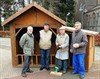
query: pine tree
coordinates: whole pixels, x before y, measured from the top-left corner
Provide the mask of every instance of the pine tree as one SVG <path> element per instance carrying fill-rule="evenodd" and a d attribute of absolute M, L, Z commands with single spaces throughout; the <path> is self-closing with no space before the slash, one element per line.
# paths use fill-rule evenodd
<path fill-rule="evenodd" d="M 3 17 L 8 18 L 6 17 L 10 16 L 11 11 L 9 10 L 11 10 L 11 6 L 10 5 L 12 4 L 12 0 L 0 0 L 0 29 L 2 29 L 1 24 L 1 17 Z"/>
<path fill-rule="evenodd" d="M 53 8 L 54 8 L 54 14 L 55 14 L 59 17 L 66 21 L 67 23 L 67 25 L 72 27 L 74 22 L 74 20 L 75 14 L 74 16 L 75 11 L 74 6 L 75 8 L 75 4 L 74 0 L 56 0 L 56 3 Z M 67 16 L 67 14 L 68 14 L 68 15 Z"/>
<path fill-rule="evenodd" d="M 74 26 L 75 16 L 75 1 L 73 0 L 66 0 L 67 2 L 66 1 L 67 9 L 67 10 L 70 14 L 67 16 L 66 17 L 67 25 L 73 27 Z"/>

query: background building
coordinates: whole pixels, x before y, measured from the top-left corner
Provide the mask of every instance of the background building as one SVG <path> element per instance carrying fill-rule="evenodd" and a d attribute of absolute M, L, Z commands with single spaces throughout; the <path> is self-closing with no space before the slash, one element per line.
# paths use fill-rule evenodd
<path fill-rule="evenodd" d="M 100 22 L 99 24 L 100 16 L 99 18 L 100 14 L 100 0 L 75 0 L 76 4 L 75 11 L 75 20 L 77 21 L 81 21 L 82 22 L 83 20 L 83 25 L 84 27 L 82 28 L 86 29 L 100 32 L 99 29 L 100 31 Z M 83 12 L 78 9 L 82 8 L 81 5 L 81 4 L 85 5 L 82 7 L 84 7 L 83 14 L 81 13 Z M 83 19 L 82 17 L 83 15 Z"/>
<path fill-rule="evenodd" d="M 98 7 L 95 7 L 87 12 L 86 11 L 84 18 L 85 16 L 84 23 L 84 28 L 90 30 L 96 31 L 100 32 L 100 6 L 96 6 Z"/>

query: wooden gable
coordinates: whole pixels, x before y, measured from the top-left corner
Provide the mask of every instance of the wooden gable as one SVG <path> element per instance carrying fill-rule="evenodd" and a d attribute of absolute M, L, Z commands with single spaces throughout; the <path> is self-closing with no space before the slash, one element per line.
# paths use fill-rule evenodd
<path fill-rule="evenodd" d="M 54 20 L 58 21 L 60 23 L 64 25 L 67 23 L 61 19 L 63 20 L 56 16 L 55 15 L 42 7 L 36 4 L 36 3 L 31 3 L 31 4 L 21 10 L 15 13 L 14 15 L 11 16 L 2 23 L 2 26 L 6 25 L 7 23 L 10 23 L 14 21 L 15 22 L 16 19 L 19 21 L 20 18 L 24 18 L 22 20 L 24 19 L 24 22 L 26 22 L 26 24 L 30 24 L 26 21 L 26 19 L 30 19 L 30 21 L 32 21 L 32 24 L 34 24 L 33 22 L 33 20 L 36 20 L 37 19 L 41 21 L 40 19 L 45 20 L 45 21 L 42 22 L 47 22 L 46 19 L 49 16 L 50 18 L 53 18 L 48 20 L 49 21 L 53 19 Z M 47 17 L 44 18 L 43 16 L 46 15 Z M 41 15 L 41 17 L 40 16 L 38 17 L 38 15 Z M 39 24 L 37 21 L 34 21 L 37 22 Z M 34 18 L 33 16 L 35 16 Z M 20 18 L 19 17 L 20 16 Z M 27 17 L 27 16 L 29 16 Z M 25 18 L 26 17 L 26 18 Z M 33 17 L 33 18 L 32 17 Z M 17 18 L 18 18 L 18 19 Z M 35 24 L 36 24 L 36 23 Z"/>

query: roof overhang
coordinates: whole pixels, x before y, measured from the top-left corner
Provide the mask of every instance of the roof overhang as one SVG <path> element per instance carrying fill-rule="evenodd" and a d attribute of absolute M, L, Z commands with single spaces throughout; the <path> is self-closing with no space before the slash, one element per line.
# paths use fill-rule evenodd
<path fill-rule="evenodd" d="M 23 13 L 30 9 L 30 8 L 34 7 L 38 9 L 46 14 L 59 22 L 64 25 L 66 24 L 66 22 L 55 15 L 49 11 L 39 5 L 35 2 L 33 3 L 32 3 L 22 9 L 11 16 L 3 22 L 0 24 L 3 26 L 9 23 L 13 20 L 19 16 Z"/>
<path fill-rule="evenodd" d="M 86 33 L 88 35 L 95 36 L 93 35 L 98 35 L 100 33 L 98 32 L 87 30 L 83 30 L 82 28 L 82 31 Z M 75 31 L 75 28 L 71 27 L 67 27 L 66 25 L 66 31 L 70 31 L 71 32 Z"/>

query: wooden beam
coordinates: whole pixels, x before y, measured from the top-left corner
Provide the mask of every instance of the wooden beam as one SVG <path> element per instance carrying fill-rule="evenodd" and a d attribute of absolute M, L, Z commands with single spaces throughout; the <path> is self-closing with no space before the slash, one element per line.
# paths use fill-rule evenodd
<path fill-rule="evenodd" d="M 52 28 L 49 29 L 54 33 L 55 37 L 57 35 L 55 31 L 54 32 Z"/>
<path fill-rule="evenodd" d="M 17 65 L 18 64 L 18 60 L 16 54 L 17 54 L 16 51 L 16 45 L 15 32 L 15 27 L 12 23 L 12 25 L 10 25 L 10 31 L 11 43 L 11 47 L 12 51 L 11 49 L 12 53 L 12 63 L 13 67 Z"/>
<path fill-rule="evenodd" d="M 19 35 L 17 34 L 24 28 L 20 28 L 16 34 L 15 36 Z"/>

